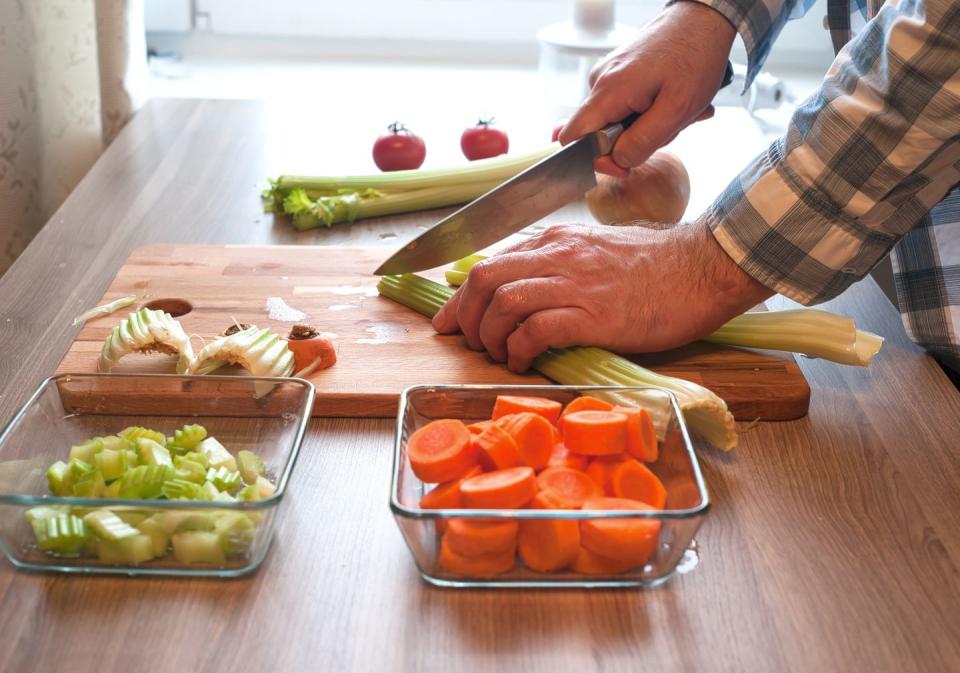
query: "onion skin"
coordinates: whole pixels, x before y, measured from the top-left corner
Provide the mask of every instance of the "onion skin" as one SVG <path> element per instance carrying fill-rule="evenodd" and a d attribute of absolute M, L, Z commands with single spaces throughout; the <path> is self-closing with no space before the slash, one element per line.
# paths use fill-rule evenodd
<path fill-rule="evenodd" d="M 682 217 L 689 201 L 690 191 L 690 180 L 684 165 L 678 157 L 666 151 L 658 151 L 643 164 L 630 170 L 625 179 L 597 174 L 597 186 L 585 194 L 587 206 L 594 217 L 601 223 L 611 225 L 621 225 L 645 222 L 676 224 Z"/>

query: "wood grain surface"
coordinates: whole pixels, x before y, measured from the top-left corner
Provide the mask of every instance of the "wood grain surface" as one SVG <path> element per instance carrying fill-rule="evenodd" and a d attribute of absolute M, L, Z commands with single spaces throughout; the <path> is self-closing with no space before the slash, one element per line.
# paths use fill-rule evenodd
<path fill-rule="evenodd" d="M 799 362 L 813 389 L 809 416 L 796 421 L 760 424 L 744 432 L 739 449 L 727 455 L 705 448 L 700 455 L 713 506 L 698 536 L 700 565 L 653 591 L 456 591 L 431 588 L 420 581 L 387 507 L 392 422 L 385 419 L 321 419 L 313 422 L 294 474 L 278 538 L 265 564 L 255 575 L 234 581 L 75 577 L 18 572 L 0 560 L 0 670 L 18 673 L 158 671 L 515 671 L 588 673 L 618 671 L 948 672 L 960 670 L 960 396 L 931 359 L 909 342 L 893 309 L 869 278 L 824 308 L 854 316 L 862 327 L 886 336 L 884 350 L 868 371 L 809 360 Z M 100 298 L 125 257 L 137 246 L 158 242 L 395 245 L 379 237 L 388 231 L 402 238 L 415 232 L 414 217 L 398 217 L 301 235 L 261 214 L 256 192 L 266 176 L 283 170 L 283 154 L 274 144 L 282 120 L 257 103 L 157 100 L 143 108 L 0 283 L 0 421 L 6 421 L 59 362 L 77 334 L 70 320 Z M 588 217 L 576 204 L 550 221 L 584 221 Z M 715 133 L 737 133 L 737 128 L 715 127 Z"/>
<path fill-rule="evenodd" d="M 151 245 L 136 249 L 121 267 L 99 304 L 132 294 L 146 293 L 146 303 L 185 303 L 193 309 L 178 318 L 186 332 L 209 342 L 235 321 L 269 327 L 285 337 L 292 322 L 272 317 L 265 306 L 268 297 L 278 298 L 308 316 L 305 321 L 336 335 L 338 365 L 310 376 L 317 389 L 314 416 L 395 417 L 401 391 L 408 386 L 426 383 L 447 384 L 540 384 L 547 380 L 533 372 L 518 376 L 482 354 L 468 350 L 461 335 L 437 335 L 423 316 L 376 294 L 377 277 L 371 273 L 390 253 L 390 248 L 329 246 L 247 246 Z M 738 420 L 792 420 L 806 414 L 811 390 L 791 354 L 767 354 L 703 343 L 635 360 L 658 371 L 704 384 L 722 396 Z M 104 339 L 129 310 L 94 319 L 84 325 L 58 368 L 58 373 L 95 371 Z M 136 373 L 172 373 L 175 356 L 131 355 L 120 361 L 113 371 Z M 430 214 L 420 214 L 411 220 L 429 221 Z M 442 270 L 426 274 L 442 281 Z"/>

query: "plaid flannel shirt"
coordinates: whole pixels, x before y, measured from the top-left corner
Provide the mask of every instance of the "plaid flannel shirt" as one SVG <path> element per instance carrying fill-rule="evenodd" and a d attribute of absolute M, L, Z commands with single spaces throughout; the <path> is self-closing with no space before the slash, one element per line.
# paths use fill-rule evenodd
<path fill-rule="evenodd" d="M 831 299 L 864 276 L 891 250 L 899 306 L 908 335 L 947 365 L 960 372 L 960 189 L 960 64 L 960 0 L 890 0 L 881 6 L 875 0 L 827 0 L 827 25 L 838 53 L 819 90 L 797 108 L 785 134 L 741 173 L 704 214 L 718 242 L 743 269 L 766 286 L 807 305 Z M 814 0 L 696 0 L 720 12 L 737 28 L 748 50 L 748 82 L 754 77 L 787 19 L 802 16 Z M 851 34 L 857 23 L 866 24 L 851 41 Z"/>

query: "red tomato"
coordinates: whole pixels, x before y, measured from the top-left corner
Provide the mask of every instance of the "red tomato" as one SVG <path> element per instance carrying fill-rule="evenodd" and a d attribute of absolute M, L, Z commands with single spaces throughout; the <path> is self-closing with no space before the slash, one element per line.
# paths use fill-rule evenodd
<path fill-rule="evenodd" d="M 461 149 L 468 160 L 474 160 L 492 157 L 507 153 L 509 146 L 508 135 L 503 131 L 492 127 L 494 119 L 480 119 L 475 127 L 468 128 L 461 135 Z"/>
<path fill-rule="evenodd" d="M 422 139 L 407 129 L 399 122 L 394 122 L 388 126 L 389 133 L 379 136 L 373 145 L 373 158 L 378 168 L 384 171 L 393 171 L 419 168 L 423 163 L 426 153 L 425 143 Z"/>

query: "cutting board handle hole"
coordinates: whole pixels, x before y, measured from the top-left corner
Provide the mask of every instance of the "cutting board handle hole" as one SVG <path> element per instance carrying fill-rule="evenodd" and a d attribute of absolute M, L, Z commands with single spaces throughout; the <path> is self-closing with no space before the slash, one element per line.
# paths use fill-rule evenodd
<path fill-rule="evenodd" d="M 145 303 L 142 307 L 154 310 L 160 310 L 165 312 L 176 318 L 190 313 L 193 309 L 192 304 L 184 299 L 174 298 L 158 298 Z"/>

